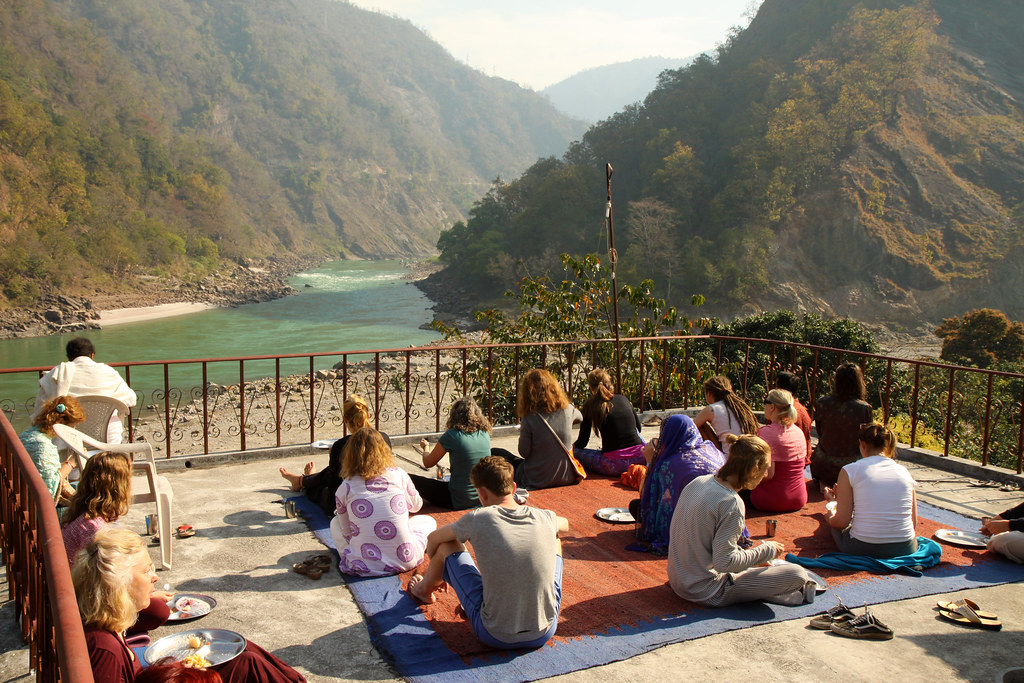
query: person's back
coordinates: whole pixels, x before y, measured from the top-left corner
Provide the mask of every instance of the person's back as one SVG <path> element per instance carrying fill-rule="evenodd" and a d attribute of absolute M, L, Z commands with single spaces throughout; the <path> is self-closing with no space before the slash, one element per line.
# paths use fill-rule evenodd
<path fill-rule="evenodd" d="M 95 349 L 90 341 L 84 338 L 74 338 L 66 346 L 68 361 L 60 363 L 40 378 L 33 417 L 37 415 L 44 404 L 55 396 L 66 395 L 75 397 L 95 395 L 107 396 L 119 400 L 129 407 L 136 406 L 136 395 L 112 367 L 94 360 Z M 116 411 L 112 414 L 108 427 L 106 439 L 107 443 L 119 443 L 123 440 L 121 418 Z"/>
<path fill-rule="evenodd" d="M 565 408 L 546 415 L 537 413 L 532 413 L 524 416 L 521 423 L 518 450 L 525 460 L 516 472 L 516 484 L 528 489 L 537 489 L 577 484 L 578 475 L 566 451 L 572 441 L 572 427 L 580 412 L 570 405 Z"/>
<path fill-rule="evenodd" d="M 558 600 L 555 594 L 555 570 L 558 547 L 556 514 L 548 510 L 524 506 L 513 509 L 497 506 L 490 506 L 469 511 L 452 525 L 459 542 L 471 541 L 483 584 L 483 623 L 491 635 L 507 643 L 531 641 L 546 631 L 557 616 Z"/>
<path fill-rule="evenodd" d="M 914 480 L 904 466 L 882 455 L 876 455 L 859 460 L 845 467 L 853 492 L 854 514 L 850 532 L 853 537 L 868 543 L 888 543 L 908 540 L 916 535 L 912 520 Z"/>

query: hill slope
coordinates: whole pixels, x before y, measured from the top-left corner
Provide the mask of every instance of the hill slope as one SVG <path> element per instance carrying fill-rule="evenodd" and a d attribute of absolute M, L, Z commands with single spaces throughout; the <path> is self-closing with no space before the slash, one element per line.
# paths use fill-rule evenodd
<path fill-rule="evenodd" d="M 855 316 L 875 324 L 912 325 L 984 304 L 1023 318 L 1024 252 L 1024 59 L 1016 29 L 1024 23 L 1024 4 L 1003 0 L 967 7 L 960 2 L 765 0 L 752 24 L 720 48 L 714 59 L 699 59 L 687 69 L 666 72 L 642 105 L 628 108 L 591 128 L 563 158 L 540 161 L 513 183 L 496 185 L 463 222 L 441 236 L 447 278 L 469 280 L 504 274 L 501 285 L 513 284 L 520 273 L 550 271 L 553 253 L 603 251 L 604 162 L 614 165 L 613 189 L 620 271 L 626 281 L 655 276 L 662 294 L 683 302 L 694 292 L 706 293 L 712 312 L 726 316 L 779 306 Z"/>
<path fill-rule="evenodd" d="M 215 267 L 219 258 L 263 257 L 275 254 L 394 256 L 432 254 L 439 229 L 459 217 L 496 176 L 512 176 L 539 156 L 561 151 L 583 126 L 558 113 L 543 97 L 501 79 L 489 78 L 462 65 L 410 23 L 329 0 L 170 0 L 154 3 L 125 0 L 11 0 L 0 4 L 0 293 L 0 302 L 29 303 L 46 291 L 84 292 L 117 288 L 136 274 L 200 274 Z"/>

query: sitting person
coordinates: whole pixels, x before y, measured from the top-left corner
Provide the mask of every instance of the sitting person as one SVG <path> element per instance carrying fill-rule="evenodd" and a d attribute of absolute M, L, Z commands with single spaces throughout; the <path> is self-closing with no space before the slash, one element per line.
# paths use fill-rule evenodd
<path fill-rule="evenodd" d="M 395 465 L 391 450 L 377 431 L 367 427 L 351 435 L 342 458 L 341 473 L 343 480 L 336 493 L 337 511 L 330 525 L 331 534 L 340 557 L 339 569 L 344 573 L 365 576 L 385 576 L 415 568 L 422 560 L 428 534 L 437 527 L 434 519 L 425 515 L 410 518 L 409 513 L 418 511 L 422 506 L 422 500 L 405 471 Z"/>
<path fill-rule="evenodd" d="M 471 477 L 483 507 L 466 513 L 455 522 L 438 529 L 429 536 L 427 550 L 430 561 L 425 574 L 410 577 L 408 589 L 412 596 L 424 603 L 435 602 L 434 593 L 447 582 L 453 587 L 477 638 L 486 645 L 503 649 L 540 647 L 553 636 L 557 628 L 560 609 L 563 561 L 558 533 L 568 531 L 568 521 L 548 510 L 518 505 L 514 499 L 513 467 L 499 456 L 489 456 L 473 467 Z M 464 546 L 466 542 L 472 543 L 479 569 Z"/>
<path fill-rule="evenodd" d="M 490 434 L 492 426 L 472 397 L 466 396 L 456 401 L 451 408 L 447 424 L 447 430 L 431 450 L 426 439 L 420 441 L 424 468 L 435 467 L 447 452 L 449 456 L 450 477 L 448 481 L 416 475 L 410 475 L 417 490 L 424 499 L 434 505 L 448 510 L 460 510 L 479 506 L 476 492 L 470 480 L 470 472 L 479 461 L 491 454 Z"/>
<path fill-rule="evenodd" d="M 993 518 L 981 528 L 982 532 L 991 536 L 987 545 L 988 550 L 998 553 L 1019 564 L 1024 564 L 1024 502 L 1001 513 Z"/>
<path fill-rule="evenodd" d="M 812 452 L 811 434 L 812 426 L 812 420 L 806 408 L 800 401 L 797 395 L 800 389 L 800 382 L 798 377 L 793 373 L 782 371 L 777 374 L 776 383 L 776 388 L 788 391 L 793 397 L 793 406 L 798 414 L 794 423 L 804 435 L 806 444 L 805 464 L 809 464 Z"/>
<path fill-rule="evenodd" d="M 134 683 L 222 683 L 223 680 L 217 672 L 211 669 L 189 668 L 182 662 L 168 656 L 142 670 L 135 678 Z"/>
<path fill-rule="evenodd" d="M 68 360 L 57 365 L 39 379 L 39 388 L 35 401 L 33 420 L 38 416 L 44 405 L 54 398 L 63 395 L 73 397 L 99 395 L 119 400 L 130 408 L 136 405 L 137 398 L 135 393 L 125 382 L 113 367 L 94 361 L 95 349 L 89 338 L 77 337 L 68 342 L 65 349 Z M 122 417 L 115 410 L 109 420 L 105 442 L 112 444 L 122 443 L 123 437 Z"/>
<path fill-rule="evenodd" d="M 69 460 L 61 463 L 59 449 L 53 440 L 57 438 L 52 426 L 59 423 L 73 428 L 85 419 L 85 414 L 79 402 L 73 397 L 62 395 L 54 398 L 44 404 L 36 415 L 32 425 L 18 436 L 27 452 L 38 469 L 44 484 L 53 497 L 56 504 L 61 507 L 66 506 L 74 491 L 67 479 L 75 465 Z"/>
<path fill-rule="evenodd" d="M 731 442 L 726 439 L 726 435 L 757 434 L 758 422 L 751 409 L 741 397 L 733 392 L 731 383 L 726 376 L 714 376 L 704 383 L 705 396 L 707 405 L 693 420 L 699 430 L 706 422 L 710 424 L 721 444 L 723 452 L 728 455 Z"/>
<path fill-rule="evenodd" d="M 811 475 L 821 489 L 835 485 L 841 469 L 846 465 L 861 459 L 858 438 L 862 425 L 873 422 L 873 412 L 870 404 L 865 401 L 867 390 L 860 367 L 853 363 L 844 363 L 836 370 L 831 394 L 818 399 L 815 405 L 815 425 L 819 440 L 812 454 L 811 463 Z"/>
<path fill-rule="evenodd" d="M 70 566 L 73 570 L 77 554 L 92 541 L 98 531 L 113 523 L 128 512 L 131 495 L 131 462 L 125 454 L 102 452 L 91 457 L 86 463 L 76 490 L 63 517 L 62 535 Z M 168 604 L 173 595 L 165 591 L 155 591 L 151 596 L 150 603 L 139 612 L 138 620 L 127 631 L 127 636 L 144 634 L 164 624 L 170 615 Z"/>
<path fill-rule="evenodd" d="M 341 471 L 342 455 L 352 433 L 363 428 L 371 427 L 369 407 L 363 397 L 352 395 L 344 401 L 342 417 L 344 426 L 348 434 L 334 442 L 330 448 L 328 465 L 322 470 L 314 473 L 315 465 L 311 460 L 305 466 L 303 475 L 292 474 L 283 467 L 279 469 L 280 475 L 289 482 L 293 491 L 303 490 L 307 498 L 318 505 L 329 517 L 335 514 L 335 493 L 342 480 Z M 391 443 L 388 435 L 380 433 L 390 449 Z"/>
<path fill-rule="evenodd" d="M 93 539 L 77 556 L 72 574 L 72 581 L 85 632 L 85 639 L 95 681 L 132 683 L 143 669 L 136 654 L 125 642 L 123 632 L 136 621 L 139 612 L 150 603 L 156 575 L 143 539 L 131 531 L 110 527 L 98 531 Z M 212 667 L 226 683 L 247 683 L 252 680 L 267 683 L 305 682 L 304 677 L 273 655 L 248 640 L 243 652 L 229 661 Z"/>
<path fill-rule="evenodd" d="M 649 543 L 651 551 L 664 555 L 668 552 L 670 526 L 678 499 L 685 487 L 698 476 L 716 473 L 726 463 L 723 454 L 710 442 L 703 439 L 690 417 L 683 414 L 673 414 L 662 423 L 660 438 L 649 441 L 643 451 L 648 462 L 647 471 L 640 488 L 642 497 L 631 502 L 629 507 L 638 525 L 636 535 L 641 542 Z"/>
<path fill-rule="evenodd" d="M 581 480 L 571 449 L 573 424 L 583 419 L 580 412 L 570 403 L 563 389 L 551 373 L 543 369 L 530 369 L 522 379 L 517 396 L 517 415 L 520 419 L 518 457 L 502 449 L 492 449 L 492 454 L 502 456 L 514 465 L 516 485 L 531 490 L 571 485 Z"/>
<path fill-rule="evenodd" d="M 786 390 L 774 389 L 767 394 L 764 406 L 765 418 L 771 421 L 759 429 L 758 434 L 771 448 L 771 463 L 768 471 L 761 483 L 749 493 L 750 502 L 756 509 L 769 512 L 789 512 L 801 509 L 807 502 L 808 497 L 806 481 L 804 477 L 806 454 L 806 442 L 801 431 L 794 423 L 797 415 L 792 394 Z"/>
<path fill-rule="evenodd" d="M 583 419 L 577 439 L 573 446 L 573 453 L 586 470 L 604 475 L 619 476 L 628 469 L 630 465 L 644 463 L 643 447 L 644 443 L 639 434 L 641 427 L 639 419 L 629 400 L 621 394 L 616 394 L 610 376 L 605 370 L 598 368 L 587 374 L 591 395 L 582 408 Z M 601 450 L 587 448 L 592 431 L 601 438 Z"/>
<path fill-rule="evenodd" d="M 759 436 L 726 437 L 732 441 L 729 458 L 717 474 L 698 477 L 684 489 L 673 515 L 670 530 L 668 570 L 669 583 L 678 596 L 698 604 L 716 607 L 749 601 L 762 600 L 784 605 L 796 605 L 814 601 L 815 585 L 802 567 L 790 563 L 761 567 L 770 560 L 783 558 L 786 552 L 780 542 L 766 541 L 759 546 L 743 550 L 738 543 L 744 528 L 743 504 L 737 491 L 756 487 L 770 466 L 770 448 Z"/>
<path fill-rule="evenodd" d="M 825 489 L 825 497 L 836 502 L 835 508 L 826 512 L 826 519 L 832 528 L 832 534 L 840 552 L 885 559 L 910 555 L 917 551 L 917 512 L 915 482 L 905 467 L 895 462 L 896 440 L 892 431 L 883 425 L 875 423 L 866 426 L 861 430 L 858 443 L 861 459 L 842 468 L 834 489 Z"/>

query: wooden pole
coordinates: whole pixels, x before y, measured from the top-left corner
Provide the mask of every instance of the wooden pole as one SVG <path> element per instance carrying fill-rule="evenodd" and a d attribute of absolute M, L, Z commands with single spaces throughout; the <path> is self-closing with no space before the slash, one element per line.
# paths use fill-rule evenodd
<path fill-rule="evenodd" d="M 611 178 L 614 170 L 610 163 L 606 163 L 606 176 L 607 192 L 606 217 L 609 233 L 609 251 L 612 283 L 611 300 L 613 311 L 613 328 L 615 340 L 616 384 L 616 391 L 622 391 L 620 332 L 617 301 L 617 276 L 616 272 L 617 256 L 614 239 L 613 218 L 611 186 Z"/>

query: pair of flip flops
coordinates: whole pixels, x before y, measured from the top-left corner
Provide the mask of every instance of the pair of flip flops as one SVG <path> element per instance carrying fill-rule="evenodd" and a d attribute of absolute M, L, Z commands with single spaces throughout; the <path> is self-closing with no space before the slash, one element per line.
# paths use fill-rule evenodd
<path fill-rule="evenodd" d="M 968 599 L 937 603 L 939 614 L 946 619 L 962 625 L 998 631 L 1003 627 L 1001 622 L 996 614 L 982 611 L 976 603 Z"/>
<path fill-rule="evenodd" d="M 319 554 L 308 557 L 300 563 L 296 563 L 292 565 L 292 569 L 297 573 L 303 575 L 312 580 L 319 580 L 322 576 L 324 572 L 328 571 L 333 561 L 332 555 Z"/>
<path fill-rule="evenodd" d="M 185 524 L 178 526 L 176 530 L 179 538 L 188 538 L 194 536 L 196 532 L 192 525 Z"/>

